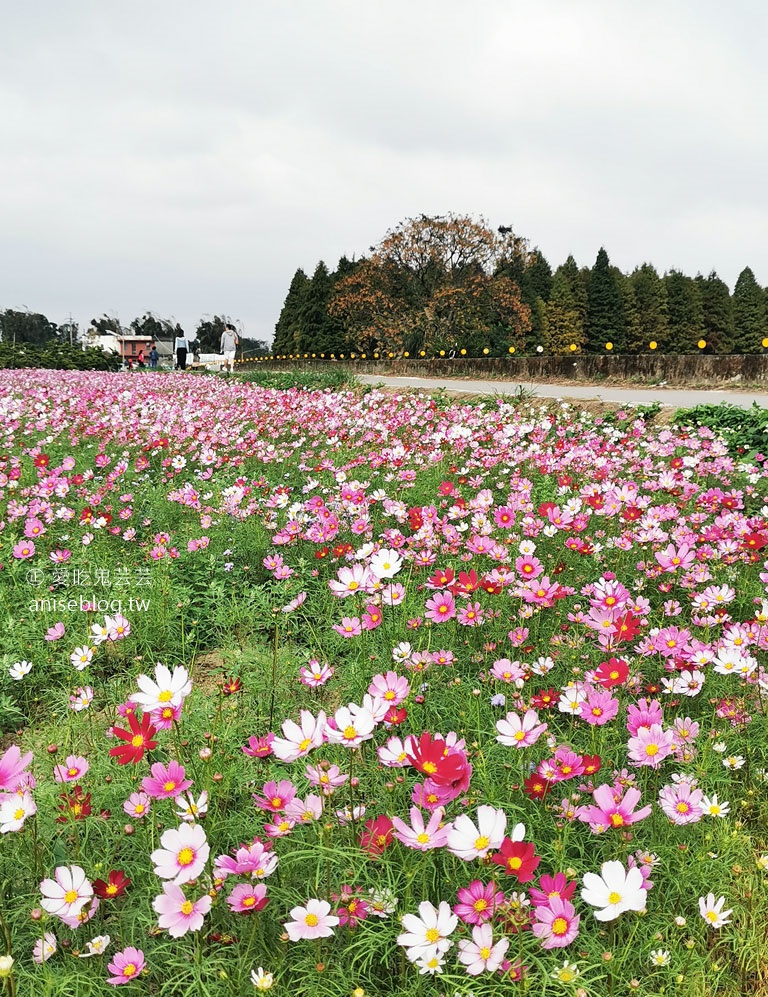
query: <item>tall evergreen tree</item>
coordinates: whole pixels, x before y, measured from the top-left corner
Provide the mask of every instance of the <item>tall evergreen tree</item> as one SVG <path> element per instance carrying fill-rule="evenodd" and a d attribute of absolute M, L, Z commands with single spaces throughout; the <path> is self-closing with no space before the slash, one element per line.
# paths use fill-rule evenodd
<path fill-rule="evenodd" d="M 294 335 L 293 353 L 328 353 L 343 349 L 343 341 L 336 341 L 328 311 L 328 306 L 333 290 L 334 282 L 325 263 L 320 260 L 306 289 L 299 309 L 298 322 L 298 335 Z"/>
<path fill-rule="evenodd" d="M 638 351 L 631 344 L 636 344 L 640 342 L 642 335 L 642 326 L 633 282 L 628 275 L 621 274 L 618 278 L 622 301 L 622 307 L 624 323 L 624 352 L 633 353 Z M 614 344 L 614 351 L 617 345 Z"/>
<path fill-rule="evenodd" d="M 571 354 L 571 346 L 575 345 L 579 350 L 583 350 L 586 344 L 586 340 L 582 318 L 573 293 L 569 277 L 564 268 L 560 266 L 554 275 L 549 300 L 545 305 L 544 344 L 547 352 L 559 355 Z"/>
<path fill-rule="evenodd" d="M 740 274 L 735 285 L 733 299 L 735 329 L 734 340 L 734 352 L 744 354 L 762 352 L 762 339 L 768 336 L 765 296 L 751 269 L 747 266 Z"/>
<path fill-rule="evenodd" d="M 538 299 L 545 304 L 549 299 L 553 280 L 551 266 L 537 247 L 529 256 L 522 271 L 519 282 L 521 299 L 531 310 L 531 329 L 527 338 L 529 348 L 545 341 L 545 331 L 541 323 L 544 312 L 536 303 Z"/>
<path fill-rule="evenodd" d="M 675 353 L 698 353 L 697 343 L 704 338 L 705 329 L 702 303 L 698 285 L 695 280 L 676 270 L 670 270 L 664 277 L 668 300 L 669 328 L 669 341 L 666 347 L 666 352 Z"/>
<path fill-rule="evenodd" d="M 290 354 L 294 352 L 294 334 L 299 332 L 299 315 L 305 292 L 309 284 L 309 280 L 302 268 L 298 268 L 293 277 L 288 292 L 275 328 L 275 332 L 272 349 L 276 355 Z"/>
<path fill-rule="evenodd" d="M 624 323 L 621 294 L 616 269 L 611 266 L 606 250 L 601 248 L 591 271 L 588 292 L 588 329 L 587 348 L 589 352 L 603 353 L 607 342 L 612 342 L 616 351 L 624 351 Z"/>
<path fill-rule="evenodd" d="M 638 325 L 636 338 L 632 339 L 631 335 L 627 336 L 626 347 L 627 353 L 644 353 L 652 342 L 656 342 L 659 350 L 663 352 L 667 349 L 669 341 L 669 322 L 667 290 L 664 282 L 652 264 L 644 263 L 633 271 L 629 279 L 633 286 L 637 310 Z"/>
<path fill-rule="evenodd" d="M 714 353 L 725 354 L 733 352 L 735 328 L 733 303 L 728 285 L 719 278 L 714 270 L 706 278 L 699 274 L 695 279 L 702 301 L 704 328 L 704 338 Z"/>

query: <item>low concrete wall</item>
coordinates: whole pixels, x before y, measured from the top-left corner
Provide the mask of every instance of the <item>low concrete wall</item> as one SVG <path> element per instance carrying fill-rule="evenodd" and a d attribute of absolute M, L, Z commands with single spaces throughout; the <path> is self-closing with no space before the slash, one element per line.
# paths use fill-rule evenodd
<path fill-rule="evenodd" d="M 588 383 L 619 381 L 649 384 L 708 385 L 714 383 L 768 384 L 768 354 L 752 355 L 663 355 L 649 354 L 636 356 L 586 355 L 571 357 L 450 358 L 337 361 L 303 359 L 259 362 L 275 369 L 314 369 L 344 366 L 362 373 L 373 374 L 428 376 L 526 381 L 553 381 L 558 382 L 581 381 Z M 256 366 L 255 362 L 245 361 L 241 367 Z"/>

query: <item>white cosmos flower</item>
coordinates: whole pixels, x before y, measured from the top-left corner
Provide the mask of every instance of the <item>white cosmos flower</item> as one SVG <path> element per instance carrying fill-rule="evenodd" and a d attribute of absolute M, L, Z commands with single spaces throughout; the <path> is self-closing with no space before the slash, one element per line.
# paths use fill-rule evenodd
<path fill-rule="evenodd" d="M 618 861 L 609 861 L 602 864 L 600 876 L 594 873 L 586 873 L 583 878 L 582 899 L 593 907 L 600 908 L 594 911 L 595 918 L 601 921 L 611 921 L 627 910 L 642 911 L 646 906 L 646 890 L 642 888 L 643 875 L 640 869 L 636 867 L 628 870 Z"/>
<path fill-rule="evenodd" d="M 31 662 L 24 660 L 12 664 L 9 668 L 9 674 L 12 679 L 16 681 L 22 680 L 31 670 L 33 666 Z"/>
<path fill-rule="evenodd" d="M 457 817 L 448 835 L 446 847 L 453 854 L 464 861 L 471 861 L 477 858 L 485 858 L 490 850 L 500 848 L 505 835 L 507 820 L 505 811 L 483 804 L 478 809 L 476 826 L 467 814 L 462 814 Z"/>
<path fill-rule="evenodd" d="M 392 578 L 401 568 L 403 560 L 396 550 L 392 549 L 384 548 L 372 555 L 369 562 L 369 569 L 378 579 L 388 578 Z"/>
<path fill-rule="evenodd" d="M 733 909 L 723 910 L 726 897 L 722 896 L 715 901 L 715 897 L 713 893 L 709 893 L 706 897 L 699 898 L 699 910 L 702 917 L 714 930 L 730 923 L 730 917 Z"/>
<path fill-rule="evenodd" d="M 174 667 L 173 673 L 165 666 L 158 662 L 155 671 L 155 681 L 145 675 L 140 675 L 137 681 L 141 691 L 130 696 L 130 700 L 143 708 L 144 712 L 148 712 L 168 706 L 180 707 L 191 691 L 192 683 L 185 667 L 181 666 Z"/>

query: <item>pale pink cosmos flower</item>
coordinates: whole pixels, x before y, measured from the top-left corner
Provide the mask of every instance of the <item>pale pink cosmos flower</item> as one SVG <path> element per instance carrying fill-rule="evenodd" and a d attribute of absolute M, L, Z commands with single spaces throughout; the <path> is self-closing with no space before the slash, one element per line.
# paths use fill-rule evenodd
<path fill-rule="evenodd" d="M 36 549 L 34 542 L 29 540 L 25 541 L 21 541 L 14 545 L 12 549 L 12 553 L 13 557 L 19 560 L 26 560 L 31 558 L 34 556 Z"/>
<path fill-rule="evenodd" d="M 368 568 L 360 564 L 355 564 L 350 567 L 344 566 L 337 571 L 338 580 L 329 580 L 329 586 L 334 595 L 338 598 L 346 598 L 366 589 L 370 576 Z"/>
<path fill-rule="evenodd" d="M 331 678 L 334 673 L 334 669 L 328 663 L 320 663 L 317 659 L 313 659 L 300 669 L 301 682 L 310 687 L 321 687 Z"/>
<path fill-rule="evenodd" d="M 532 928 L 533 934 L 541 940 L 542 948 L 546 950 L 565 947 L 570 944 L 579 934 L 578 928 L 581 915 L 576 914 L 575 909 L 570 902 L 559 897 L 552 896 L 546 905 L 539 905 L 535 907 L 534 913 L 536 921 Z"/>
<path fill-rule="evenodd" d="M 77 865 L 57 867 L 54 872 L 54 879 L 46 879 L 41 882 L 40 889 L 43 896 L 41 906 L 49 913 L 60 918 L 77 916 L 83 908 L 93 897 L 93 888 L 83 869 Z"/>
<path fill-rule="evenodd" d="M 703 791 L 688 782 L 683 781 L 662 787 L 659 793 L 659 805 L 668 818 L 676 825 L 695 823 L 701 820 L 704 814 L 703 805 Z"/>
<path fill-rule="evenodd" d="M 425 825 L 422 813 L 419 808 L 414 806 L 410 808 L 411 825 L 406 824 L 401 818 L 396 816 L 392 818 L 394 830 L 394 836 L 407 847 L 422 851 L 426 851 L 445 846 L 447 842 L 449 830 L 448 826 L 441 828 L 440 825 L 444 815 L 443 808 L 438 808 L 431 816 L 429 822 Z"/>
<path fill-rule="evenodd" d="M 174 803 L 177 808 L 176 815 L 185 822 L 192 823 L 206 816 L 208 809 L 208 793 L 204 789 L 197 799 L 189 792 L 176 798 Z"/>
<path fill-rule="evenodd" d="M 118 613 L 113 617 L 105 616 L 105 623 L 108 633 L 108 640 L 112 642 L 123 639 L 129 635 L 131 631 L 130 623 L 125 617 Z"/>
<path fill-rule="evenodd" d="M 315 794 L 309 794 L 304 801 L 297 797 L 288 804 L 285 809 L 285 815 L 288 819 L 297 823 L 311 823 L 321 818 L 323 810 L 323 798 Z"/>
<path fill-rule="evenodd" d="M 623 796 L 611 785 L 603 784 L 593 791 L 594 804 L 578 808 L 577 816 L 580 821 L 590 824 L 594 833 L 610 828 L 618 829 L 639 821 L 650 815 L 652 807 L 648 805 L 640 810 L 634 810 L 641 797 L 641 791 L 635 788 L 628 788 Z"/>
<path fill-rule="evenodd" d="M 192 786 L 192 781 L 185 778 L 185 768 L 172 758 L 167 766 L 160 762 L 154 763 L 150 769 L 151 775 L 142 779 L 142 790 L 155 799 L 175 798 Z"/>
<path fill-rule="evenodd" d="M 323 742 L 323 733 L 326 726 L 327 717 L 324 711 L 319 712 L 316 719 L 310 711 L 302 710 L 300 714 L 300 724 L 286 718 L 282 725 L 283 738 L 275 737 L 272 743 L 273 753 L 278 759 L 287 763 L 292 763 L 299 758 L 304 757 L 314 748 L 320 746 Z"/>
<path fill-rule="evenodd" d="M 492 927 L 488 922 L 472 928 L 472 940 L 461 940 L 458 944 L 458 960 L 465 965 L 467 974 L 477 976 L 484 972 L 496 972 L 500 967 L 510 943 L 508 938 L 503 938 L 494 944 Z"/>
<path fill-rule="evenodd" d="M 496 739 L 499 743 L 520 749 L 533 745 L 548 728 L 547 723 L 540 723 L 537 712 L 529 708 L 521 719 L 514 711 L 507 712 L 506 718 L 496 721 L 496 728 L 498 732 Z"/>
<path fill-rule="evenodd" d="M 152 904 L 153 908 L 160 916 L 158 920 L 159 927 L 167 929 L 170 936 L 174 938 L 182 937 L 189 931 L 195 932 L 202 928 L 204 921 L 204 917 L 210 910 L 212 903 L 212 899 L 207 893 L 195 901 L 188 900 L 180 887 L 171 882 L 165 882 L 163 886 L 163 894 L 156 897 Z"/>
<path fill-rule="evenodd" d="M 205 867 L 210 851 L 204 830 L 201 825 L 184 823 L 177 829 L 167 829 L 160 838 L 161 848 L 152 852 L 150 858 L 154 865 L 154 871 L 160 878 L 171 880 L 178 885 L 184 884 L 198 877 Z"/>
<path fill-rule="evenodd" d="M 91 663 L 94 652 L 94 648 L 84 645 L 75 648 L 69 657 L 72 664 L 78 671 L 82 671 Z"/>
<path fill-rule="evenodd" d="M 525 679 L 526 671 L 519 661 L 511 661 L 506 658 L 495 660 L 490 672 L 490 676 L 497 680 L 516 685 L 517 688 L 522 688 Z"/>
<path fill-rule="evenodd" d="M 387 740 L 386 744 L 377 748 L 377 752 L 379 760 L 384 766 L 396 768 L 406 767 L 410 765 L 409 748 L 411 751 L 415 744 L 415 740 L 412 735 L 409 735 L 403 740 L 396 736 L 391 737 Z"/>
<path fill-rule="evenodd" d="M 59 621 L 47 630 L 45 637 L 45 640 L 51 642 L 60 640 L 65 634 L 65 627 L 63 622 Z"/>
<path fill-rule="evenodd" d="M 478 858 L 485 858 L 490 850 L 500 848 L 505 836 L 507 821 L 505 811 L 486 805 L 480 805 L 477 812 L 477 826 L 467 814 L 461 814 L 454 821 L 447 836 L 446 847 L 453 854 L 464 861 L 472 861 Z"/>
<path fill-rule="evenodd" d="M 312 785 L 319 787 L 324 795 L 329 796 L 333 794 L 340 786 L 344 785 L 349 778 L 348 773 L 342 773 L 339 767 L 335 765 L 324 767 L 321 765 L 315 766 L 307 765 L 305 769 L 305 775 Z"/>
<path fill-rule="evenodd" d="M 35 963 L 39 965 L 51 958 L 57 952 L 57 941 L 55 935 L 49 932 L 45 932 L 43 938 L 37 939 L 33 948 L 32 958 Z"/>
<path fill-rule="evenodd" d="M 283 926 L 291 941 L 296 941 L 304 939 L 312 939 L 332 936 L 335 928 L 339 923 L 339 917 L 330 914 L 331 906 L 327 901 L 316 899 L 310 899 L 305 906 L 294 907 L 290 912 L 292 920 L 283 924 Z"/>
<path fill-rule="evenodd" d="M 27 817 L 34 815 L 37 811 L 37 807 L 29 790 L 19 789 L 12 793 L 0 793 L 0 834 L 21 830 Z"/>
<path fill-rule="evenodd" d="M 361 635 L 362 631 L 362 627 L 361 620 L 357 617 L 343 617 L 341 623 L 333 625 L 333 629 L 344 638 L 350 638 Z"/>
<path fill-rule="evenodd" d="M 92 687 L 86 686 L 77 689 L 75 694 L 70 696 L 70 708 L 76 712 L 80 712 L 89 708 L 93 700 L 94 693 Z"/>
<path fill-rule="evenodd" d="M 53 772 L 55 781 L 60 783 L 67 782 L 76 782 L 88 772 L 90 766 L 87 760 L 83 757 L 71 755 L 65 759 L 65 763 L 55 765 Z"/>

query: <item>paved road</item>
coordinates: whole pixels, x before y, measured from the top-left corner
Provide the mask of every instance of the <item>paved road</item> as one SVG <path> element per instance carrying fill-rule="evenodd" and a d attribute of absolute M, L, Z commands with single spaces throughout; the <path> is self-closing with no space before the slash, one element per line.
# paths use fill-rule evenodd
<path fill-rule="evenodd" d="M 632 389 L 609 385 L 558 384 L 483 380 L 468 380 L 443 377 L 424 378 L 413 376 L 394 376 L 357 374 L 360 381 L 374 385 L 381 384 L 391 387 L 419 388 L 432 390 L 441 388 L 451 391 L 488 395 L 499 394 L 514 394 L 522 389 L 542 398 L 561 398 L 571 400 L 595 400 L 625 404 L 647 404 L 657 401 L 663 406 L 671 406 L 677 408 L 688 408 L 701 404 L 717 404 L 724 402 L 749 409 L 755 401 L 759 406 L 768 408 L 768 392 L 754 391 L 735 392 L 722 389 L 700 390 L 691 390 L 679 388 L 654 388 Z"/>

